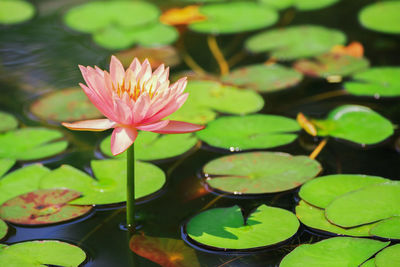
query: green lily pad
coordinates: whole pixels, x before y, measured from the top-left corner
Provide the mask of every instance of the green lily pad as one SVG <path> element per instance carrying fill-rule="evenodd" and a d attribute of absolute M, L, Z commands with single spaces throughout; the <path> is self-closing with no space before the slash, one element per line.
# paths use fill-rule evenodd
<path fill-rule="evenodd" d="M 260 0 L 260 2 L 279 10 L 285 9 L 290 7 L 292 6 L 299 10 L 304 11 L 320 9 L 330 6 L 339 1 L 340 0 L 321 0 L 317 1 L 311 0 Z"/>
<path fill-rule="evenodd" d="M 285 67 L 281 65 L 277 64 L 269 65 L 260 64 L 256 65 L 252 65 L 237 69 L 222 78 L 222 81 L 226 82 L 231 83 L 237 86 L 241 86 L 261 92 L 272 92 L 288 88 L 297 85 L 303 78 L 302 74 L 292 69 Z"/>
<path fill-rule="evenodd" d="M 376 267 L 375 262 L 375 258 L 373 258 L 369 260 L 360 265 L 360 267 Z"/>
<path fill-rule="evenodd" d="M 313 206 L 302 200 L 296 207 L 296 215 L 299 220 L 305 225 L 310 228 L 314 229 L 318 231 L 327 232 L 339 235 L 343 235 L 361 237 L 366 237 L 370 236 L 369 231 L 377 224 L 369 224 L 357 227 L 351 228 L 343 228 L 335 225 L 329 222 L 325 217 L 324 210 Z"/>
<path fill-rule="evenodd" d="M 317 178 L 312 180 L 308 182 L 302 186 L 299 192 L 299 196 L 304 200 L 314 206 L 321 208 L 325 208 L 336 198 L 349 192 L 357 190 L 366 186 L 382 183 L 386 182 L 391 180 L 380 177 L 374 176 L 357 175 L 345 174 L 338 174 L 336 175 L 330 175 Z"/>
<path fill-rule="evenodd" d="M 229 34 L 255 30 L 267 27 L 273 25 L 278 19 L 278 15 L 276 11 L 262 6 L 256 3 L 248 2 L 230 2 L 226 3 L 219 3 L 206 5 L 200 7 L 199 12 L 207 17 L 207 19 L 203 21 L 193 23 L 189 25 L 189 28 L 194 31 L 203 33 L 220 34 Z"/>
<path fill-rule="evenodd" d="M 32 104 L 30 108 L 31 112 L 37 117 L 43 120 L 50 121 L 64 122 L 65 121 L 75 121 L 89 119 L 99 118 L 103 116 L 89 100 L 81 88 L 68 88 L 63 90 L 52 92 L 41 97 Z"/>
<path fill-rule="evenodd" d="M 178 156 L 187 152 L 195 146 L 198 141 L 196 137 L 192 134 L 171 134 L 163 135 L 151 132 L 140 131 L 136 140 L 135 141 L 135 157 L 140 160 L 157 160 L 171 158 Z M 102 153 L 110 157 L 113 157 L 110 147 L 111 141 L 111 136 L 108 136 L 101 142 L 100 147 Z M 126 152 L 116 156 L 119 157 L 126 157 Z"/>
<path fill-rule="evenodd" d="M 319 55 L 328 52 L 333 46 L 346 43 L 346 36 L 340 31 L 319 26 L 309 25 L 300 25 L 298 26 L 293 26 L 282 29 L 278 29 L 266 31 L 253 36 L 246 41 L 246 47 L 252 52 L 270 52 L 271 57 L 281 60 L 291 60 Z"/>
<path fill-rule="evenodd" d="M 352 227 L 374 222 L 394 216 L 400 216 L 400 182 L 387 182 L 369 186 L 350 192 L 335 199 L 327 206 L 325 214 L 329 221 L 337 225 L 344 227 Z"/>
<path fill-rule="evenodd" d="M 9 246 L 4 246 L 0 248 L 0 262 L 7 263 L 7 267 L 20 267 L 24 266 L 35 267 L 45 267 L 49 265 L 71 267 L 77 267 L 86 259 L 86 255 L 84 251 L 78 247 L 68 243 L 54 240 L 44 240 L 40 241 L 29 241 L 13 244 Z"/>
<path fill-rule="evenodd" d="M 26 193 L 39 189 L 40 179 L 51 171 L 49 169 L 40 164 L 34 164 L 16 170 L 8 174 L 0 179 L 0 205 L 6 201 L 13 198 Z"/>
<path fill-rule="evenodd" d="M 227 149 L 234 151 L 249 149 L 262 149 L 271 148 L 288 144 L 294 141 L 297 137 L 296 132 L 300 130 L 300 128 L 295 120 L 280 116 L 271 115 L 253 114 L 254 115 L 238 116 L 231 116 L 221 117 L 209 123 L 204 130 L 196 133 L 199 139 L 207 143 L 212 146 Z"/>
<path fill-rule="evenodd" d="M 0 159 L 0 177 L 1 177 L 10 170 L 13 165 L 14 165 L 16 161 L 12 159 Z"/>
<path fill-rule="evenodd" d="M 321 167 L 318 162 L 305 156 L 293 156 L 289 154 L 277 152 L 252 152 L 248 153 L 243 153 L 226 156 L 212 160 L 204 166 L 203 171 L 207 178 L 206 183 L 213 188 L 226 192 L 237 194 L 257 194 L 281 192 L 295 188 L 312 179 L 321 171 Z"/>
<path fill-rule="evenodd" d="M 118 203 L 126 201 L 126 160 L 122 159 L 114 160 L 93 160 L 91 164 L 96 180 L 91 177 L 87 174 L 69 165 L 64 165 L 45 176 L 41 179 L 40 188 L 68 188 L 82 193 L 82 197 L 72 201 L 68 204 L 83 205 L 93 205 L 91 204 L 101 205 Z M 164 172 L 156 166 L 152 164 L 140 162 L 136 162 L 135 167 L 135 197 L 138 199 L 154 193 L 162 188 L 166 180 Z"/>
<path fill-rule="evenodd" d="M 89 33 L 94 33 L 105 28 L 110 25 L 115 25 L 118 27 L 126 27 L 133 28 L 145 25 L 156 21 L 160 13 L 157 7 L 154 5 L 144 1 L 95 1 L 74 7 L 67 12 L 64 17 L 64 22 L 71 28 L 78 31 Z"/>
<path fill-rule="evenodd" d="M 7 235 L 8 231 L 8 226 L 4 221 L 0 219 L 0 240 L 4 238 Z"/>
<path fill-rule="evenodd" d="M 34 16 L 35 12 L 35 9 L 33 5 L 29 2 L 21 0 L 1 0 L 0 3 L 0 24 L 15 24 L 20 23 L 26 21 L 30 19 Z"/>
<path fill-rule="evenodd" d="M 294 235 L 297 231 L 299 227 L 299 222 L 293 213 L 283 209 L 261 205 L 245 220 L 239 206 L 235 206 L 228 208 L 215 208 L 203 212 L 190 219 L 186 226 L 186 232 L 190 238 L 199 243 L 213 249 L 232 250 L 239 250 L 259 248 L 264 248 L 268 246 L 275 245 L 285 241 Z"/>
<path fill-rule="evenodd" d="M 309 76 L 326 78 L 330 76 L 347 76 L 365 69 L 369 67 L 369 61 L 364 58 L 355 57 L 347 55 L 343 55 L 331 53 L 328 53 L 318 56 L 313 60 L 306 60 L 306 59 L 295 62 L 294 67 L 298 71 Z"/>
<path fill-rule="evenodd" d="M 54 130 L 39 127 L 31 128 L 28 127 L 0 134 L 0 158 L 4 158 L 20 160 L 33 160 L 53 156 L 65 150 L 68 145 L 67 141 L 57 141 L 63 136 L 61 132 Z"/>
<path fill-rule="evenodd" d="M 3 132 L 11 130 L 16 129 L 18 125 L 18 122 L 16 118 L 12 115 L 8 113 L 2 112 L 0 112 L 0 132 Z M 0 0 L 0 4 L 1 6 L 1 2 Z"/>
<path fill-rule="evenodd" d="M 383 267 L 400 266 L 400 244 L 396 244 L 388 247 L 378 253 L 375 258 L 375 265 L 378 267 Z"/>
<path fill-rule="evenodd" d="M 344 86 L 345 90 L 354 95 L 368 96 L 372 96 L 376 98 L 383 97 L 400 97 L 400 82 L 398 78 L 400 75 L 400 67 L 374 67 L 369 69 L 362 72 L 356 74 L 352 76 L 353 80 L 345 83 Z"/>
<path fill-rule="evenodd" d="M 361 24 L 365 27 L 372 30 L 385 33 L 394 34 L 400 34 L 400 18 L 398 15 L 400 11 L 400 2 L 396 1 L 384 1 L 382 2 L 377 2 L 369 5 L 365 7 L 360 11 L 358 16 Z"/>
<path fill-rule="evenodd" d="M 159 23 L 155 23 L 138 28 L 128 28 L 116 27 L 115 25 L 111 25 L 97 32 L 93 35 L 94 41 L 99 45 L 109 49 L 123 49 L 128 48 L 136 44 L 144 46 L 154 46 L 167 45 L 172 43 L 176 41 L 179 35 L 176 29 L 173 27 Z"/>
<path fill-rule="evenodd" d="M 390 242 L 384 242 L 368 239 L 345 237 L 335 237 L 318 242 L 314 244 L 304 244 L 297 247 L 290 253 L 286 255 L 280 264 L 280 267 L 298 267 L 302 266 L 313 267 L 341 267 L 358 266 L 372 256 L 377 252 L 388 245 Z"/>
<path fill-rule="evenodd" d="M 169 119 L 201 124 L 205 124 L 208 122 L 213 120 L 217 116 L 217 112 L 240 115 L 250 114 L 261 110 L 264 105 L 264 101 L 262 97 L 252 90 L 245 90 L 230 86 L 225 86 L 217 82 L 211 81 L 200 81 L 189 81 L 185 90 L 190 96 L 182 107 L 176 112 L 171 115 Z"/>
<path fill-rule="evenodd" d="M 375 144 L 383 141 L 393 134 L 393 129 L 394 127 L 391 122 L 371 109 L 367 107 L 355 105 L 344 105 L 338 107 L 331 111 L 326 120 L 313 120 L 312 122 L 317 127 L 317 136 L 330 136 L 365 145 Z"/>
<path fill-rule="evenodd" d="M 90 205 L 86 206 L 70 205 L 67 203 L 80 197 L 81 193 L 67 189 L 43 189 L 27 193 L 8 200 L 1 205 L 0 210 L 0 217 L 5 220 L 15 224 L 28 225 L 44 225 L 62 222 L 74 219 L 90 212 L 93 207 Z"/>
<path fill-rule="evenodd" d="M 400 226 L 400 216 L 396 216 L 379 222 L 378 221 L 377 225 L 370 230 L 370 234 L 374 236 L 391 239 L 400 239 L 400 230 L 399 232 Z"/>
<path fill-rule="evenodd" d="M 264 4 L 269 7 L 278 10 L 282 10 L 291 7 L 293 4 L 294 0 L 260 0 L 258 1 L 262 4 Z"/>

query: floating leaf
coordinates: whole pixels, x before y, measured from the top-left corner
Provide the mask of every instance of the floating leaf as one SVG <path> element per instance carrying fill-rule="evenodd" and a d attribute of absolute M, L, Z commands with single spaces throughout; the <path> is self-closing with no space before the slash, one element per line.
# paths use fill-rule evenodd
<path fill-rule="evenodd" d="M 193 123 L 204 124 L 212 120 L 217 116 L 217 112 L 242 115 L 256 112 L 262 109 L 264 102 L 263 98 L 253 91 L 240 89 L 236 87 L 229 86 L 225 86 L 217 82 L 211 81 L 202 81 L 189 81 L 187 86 L 186 91 L 190 96 L 182 107 L 176 112 L 169 117 L 170 119 L 189 122 Z"/>
<path fill-rule="evenodd" d="M 328 220 L 333 223 L 343 227 L 352 227 L 365 224 L 400 215 L 400 182 L 387 182 L 385 183 L 364 187 L 356 191 L 353 191 L 343 195 L 335 199 L 327 206 L 325 214 Z"/>
<path fill-rule="evenodd" d="M 272 8 L 275 9 L 280 10 L 285 9 L 291 7 L 294 1 L 295 0 L 260 0 L 258 1 L 262 4 L 268 5 L 267 6 Z"/>
<path fill-rule="evenodd" d="M 135 157 L 140 160 L 157 160 L 171 158 L 178 156 L 187 152 L 193 148 L 198 141 L 196 137 L 192 134 L 171 134 L 163 135 L 151 132 L 140 131 L 136 140 L 135 141 Z M 112 158 L 111 147 L 111 136 L 109 136 L 101 142 L 100 147 L 102 153 Z M 121 157 L 127 157 L 125 152 L 119 155 Z"/>
<path fill-rule="evenodd" d="M 325 217 L 324 210 L 313 206 L 302 200 L 296 207 L 296 215 L 299 220 L 305 225 L 309 227 L 318 231 L 327 232 L 340 235 L 344 235 L 362 237 L 366 237 L 370 236 L 369 231 L 377 224 L 369 224 L 357 227 L 351 228 L 343 228 L 335 225 L 329 222 Z"/>
<path fill-rule="evenodd" d="M 237 194 L 251 194 L 274 193 L 289 190 L 297 187 L 316 176 L 321 170 L 320 163 L 305 156 L 294 156 L 285 153 L 263 152 L 252 152 L 250 153 L 243 153 L 226 156 L 212 160 L 204 166 L 203 171 L 208 178 L 206 181 L 211 187 L 222 191 Z"/>
<path fill-rule="evenodd" d="M 382 2 L 373 3 L 365 7 L 360 11 L 358 16 L 361 24 L 365 27 L 369 29 L 381 32 L 392 34 L 396 34 L 400 33 L 400 19 L 399 15 L 400 9 L 400 2 L 396 1 L 384 1 Z"/>
<path fill-rule="evenodd" d="M 8 226 L 4 221 L 0 219 L 0 239 L 3 239 L 7 234 L 8 230 Z M 1 246 L 0 249 L 1 251 Z"/>
<path fill-rule="evenodd" d="M 118 27 L 125 27 L 134 28 L 148 24 L 156 21 L 160 13 L 157 7 L 154 5 L 144 1 L 95 1 L 74 7 L 67 12 L 64 17 L 65 23 L 70 27 L 75 30 L 88 33 L 94 33 L 107 27 L 112 24 Z"/>
<path fill-rule="evenodd" d="M 120 160 L 93 160 L 91 163 L 94 174 L 97 180 L 95 180 L 87 174 L 69 165 L 63 165 L 42 178 L 40 185 L 41 188 L 66 188 L 77 191 L 82 193 L 82 197 L 72 201 L 68 204 L 85 205 L 90 205 L 94 204 L 99 205 L 118 203 L 126 201 L 126 160 Z M 135 169 L 135 195 L 136 199 L 144 197 L 161 189 L 165 183 L 166 179 L 163 171 L 154 165 L 148 163 L 136 162 Z"/>
<path fill-rule="evenodd" d="M 181 60 L 177 50 L 171 46 L 164 46 L 160 47 L 150 48 L 142 47 L 138 47 L 128 50 L 122 51 L 116 54 L 116 56 L 127 69 L 135 56 L 140 62 L 145 61 L 143 60 L 148 59 L 152 68 L 154 69 L 158 67 L 159 65 L 164 64 L 167 66 L 172 67 L 179 65 Z"/>
<path fill-rule="evenodd" d="M 302 74 L 298 72 L 278 64 L 268 65 L 262 64 L 257 65 L 252 65 L 237 69 L 222 78 L 222 81 L 234 84 L 238 86 L 242 86 L 253 89 L 260 92 L 271 92 L 280 90 L 294 86 L 298 84 L 302 79 Z"/>
<path fill-rule="evenodd" d="M 336 175 L 329 175 L 317 178 L 312 180 L 308 182 L 302 186 L 299 192 L 299 196 L 304 200 L 314 206 L 321 208 L 325 208 L 336 198 L 349 192 L 357 190 L 366 186 L 382 183 L 386 182 L 391 180 L 376 176 L 357 175 L 345 174 L 338 174 Z"/>
<path fill-rule="evenodd" d="M 62 152 L 67 148 L 68 144 L 66 141 L 57 141 L 63 136 L 60 131 L 37 127 L 33 128 L 24 128 L 0 134 L 0 158 L 4 158 L 22 160 L 32 160 L 39 159 L 55 155 Z"/>
<path fill-rule="evenodd" d="M 396 244 L 388 247 L 384 249 L 377 254 L 375 258 L 375 265 L 378 267 L 400 266 L 400 244 Z"/>
<path fill-rule="evenodd" d="M 0 24 L 15 24 L 20 23 L 26 21 L 30 19 L 34 16 L 35 12 L 35 10 L 34 6 L 30 3 L 26 1 L 20 0 L 1 0 L 0 3 Z"/>
<path fill-rule="evenodd" d="M 290 60 L 319 55 L 330 51 L 333 46 L 339 44 L 344 44 L 346 41 L 346 36 L 340 31 L 319 26 L 309 25 L 301 25 L 299 26 L 293 26 L 282 29 L 269 30 L 255 35 L 246 41 L 246 47 L 253 52 L 266 52 L 271 51 L 271 56 L 280 60 Z"/>
<path fill-rule="evenodd" d="M 374 236 L 391 239 L 400 239 L 400 230 L 399 232 L 400 226 L 400 216 L 397 216 L 378 222 L 377 225 L 370 230 L 370 234 Z"/>
<path fill-rule="evenodd" d="M 205 5 L 200 7 L 200 13 L 206 16 L 206 20 L 190 24 L 189 28 L 194 31 L 203 33 L 222 34 L 229 34 L 255 30 L 267 27 L 272 25 L 278 20 L 278 14 L 273 10 L 262 6 L 256 3 L 248 2 L 230 2 L 226 3 L 220 3 Z"/>
<path fill-rule="evenodd" d="M 285 256 L 280 265 L 280 267 L 298 267 L 302 266 L 313 267 L 341 267 L 358 266 L 372 256 L 377 252 L 388 245 L 390 243 L 367 239 L 344 237 L 335 237 L 318 242 L 314 244 L 304 244 L 297 247 L 292 252 Z"/>
<path fill-rule="evenodd" d="M 0 132 L 3 132 L 11 130 L 16 129 L 18 125 L 18 122 L 16 118 L 12 115 L 8 113 L 2 112 L 0 112 Z M 0 6 L 2 2 L 0 0 Z"/>
<path fill-rule="evenodd" d="M 39 189 L 40 179 L 51 171 L 49 169 L 40 164 L 34 164 L 16 170 L 8 174 L 0 179 L 0 205 L 6 201 L 13 198 L 26 193 Z"/>
<path fill-rule="evenodd" d="M 375 258 L 371 259 L 367 261 L 360 265 L 360 267 L 376 267 L 375 262 Z"/>
<path fill-rule="evenodd" d="M 367 107 L 355 105 L 344 105 L 338 107 L 331 111 L 326 120 L 312 120 L 313 124 L 317 127 L 317 134 L 320 136 L 330 136 L 365 145 L 375 144 L 383 141 L 393 134 L 393 124 L 385 118 L 371 109 Z"/>
<path fill-rule="evenodd" d="M 48 121 L 58 121 L 56 122 L 73 121 L 98 118 L 103 116 L 93 104 L 89 100 L 81 88 L 68 88 L 63 90 L 52 92 L 41 97 L 32 104 L 30 108 L 31 112 L 40 119 Z"/>
<path fill-rule="evenodd" d="M 0 177 L 1 177 L 10 170 L 13 165 L 14 165 L 16 161 L 12 159 L 0 159 Z"/>
<path fill-rule="evenodd" d="M 186 232 L 190 238 L 199 243 L 213 249 L 232 250 L 238 250 L 260 248 L 278 244 L 285 241 L 294 235 L 297 231 L 299 227 L 299 222 L 293 213 L 283 209 L 261 205 L 246 219 L 243 216 L 241 210 L 237 205 L 229 208 L 215 208 L 203 212 L 190 219 L 186 226 Z"/>
<path fill-rule="evenodd" d="M 88 213 L 94 206 L 84 206 L 70 205 L 67 203 L 80 197 L 81 193 L 67 189 L 45 189 L 43 190 L 37 190 L 18 196 L 3 203 L 0 209 L 0 217 L 5 220 L 15 224 L 30 225 L 37 225 L 52 224 L 66 221 L 74 219 Z"/>
<path fill-rule="evenodd" d="M 200 267 L 198 259 L 194 250 L 186 245 L 182 240 L 178 239 L 155 237 L 146 236 L 142 234 L 143 235 L 133 235 L 131 239 L 129 244 L 131 250 L 140 256 L 145 258 L 158 264 L 162 266 L 175 267 Z"/>
<path fill-rule="evenodd" d="M 262 149 L 275 147 L 285 145 L 294 141 L 297 137 L 296 132 L 300 130 L 300 128 L 295 120 L 281 116 L 270 115 L 254 114 L 255 115 L 237 116 L 229 116 L 218 118 L 217 120 L 210 122 L 204 130 L 197 133 L 198 138 L 212 146 L 231 150 L 235 151 L 249 149 Z"/>
<path fill-rule="evenodd" d="M 303 11 L 314 10 L 324 8 L 329 6 L 339 1 L 340 0 L 321 0 L 317 1 L 311 0 L 260 0 L 260 2 L 277 9 L 279 10 L 288 8 L 292 6 L 299 10 Z"/>
<path fill-rule="evenodd" d="M 341 55 L 332 53 L 328 53 L 316 57 L 315 60 L 300 60 L 294 63 L 294 68 L 298 71 L 309 76 L 327 78 L 331 76 L 347 76 L 359 71 L 366 69 L 369 65 L 369 61 L 364 58 L 355 57 L 347 55 Z"/>
<path fill-rule="evenodd" d="M 398 78 L 400 75 L 400 67 L 374 67 L 364 71 L 356 74 L 352 76 L 354 81 L 349 81 L 344 84 L 345 89 L 351 94 L 355 95 L 368 96 L 372 96 L 377 98 L 382 97 L 400 97 L 400 82 Z"/>
<path fill-rule="evenodd" d="M 44 240 L 40 241 L 29 241 L 13 244 L 9 246 L 0 247 L 0 262 L 7 263 L 9 267 L 20 267 L 24 266 L 37 267 L 44 267 L 50 265 L 54 266 L 77 267 L 86 259 L 86 255 L 84 251 L 78 247 L 68 243 L 54 240 Z"/>

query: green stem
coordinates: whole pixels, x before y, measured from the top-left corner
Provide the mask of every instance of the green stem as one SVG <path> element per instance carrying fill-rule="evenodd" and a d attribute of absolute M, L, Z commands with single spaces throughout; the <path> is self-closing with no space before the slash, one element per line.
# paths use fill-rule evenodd
<path fill-rule="evenodd" d="M 133 232 L 135 229 L 135 167 L 134 148 L 134 144 L 133 144 L 128 148 L 127 153 L 127 198 L 126 205 L 127 227 L 130 232 Z"/>

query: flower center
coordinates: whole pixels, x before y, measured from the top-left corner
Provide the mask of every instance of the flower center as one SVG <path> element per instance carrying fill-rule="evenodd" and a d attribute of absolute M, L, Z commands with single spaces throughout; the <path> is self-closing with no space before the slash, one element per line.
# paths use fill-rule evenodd
<path fill-rule="evenodd" d="M 130 81 L 128 85 L 126 85 L 125 80 L 120 84 L 118 83 L 116 88 L 113 83 L 112 87 L 114 92 L 121 98 L 124 94 L 126 92 L 132 100 L 136 101 L 139 97 L 139 96 L 145 92 L 147 92 L 151 100 L 154 96 L 158 95 L 157 94 L 156 90 L 153 90 L 153 84 L 150 84 L 149 88 L 147 90 L 144 85 L 145 84 L 140 84 L 140 78 L 133 86 L 131 82 Z"/>

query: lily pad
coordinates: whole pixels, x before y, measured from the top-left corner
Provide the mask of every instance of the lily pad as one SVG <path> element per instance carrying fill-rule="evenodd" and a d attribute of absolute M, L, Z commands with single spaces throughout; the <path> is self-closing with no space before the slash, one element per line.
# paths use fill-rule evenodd
<path fill-rule="evenodd" d="M 138 255 L 158 264 L 162 266 L 181 267 L 201 267 L 199 262 L 195 251 L 191 248 L 186 245 L 181 239 L 177 239 L 157 237 L 152 237 L 142 234 L 138 235 L 133 235 L 129 242 L 130 249 Z"/>
<path fill-rule="evenodd" d="M 34 16 L 35 12 L 35 9 L 33 5 L 29 2 L 21 0 L 1 0 L 0 3 L 0 24 L 15 24 L 20 23 L 26 21 L 30 19 Z"/>
<path fill-rule="evenodd" d="M 160 13 L 157 7 L 154 5 L 144 1 L 95 1 L 74 7 L 67 12 L 64 17 L 65 23 L 71 28 L 80 32 L 93 33 L 97 32 L 112 24 L 121 27 L 133 27 L 133 28 L 145 25 L 156 21 Z"/>
<path fill-rule="evenodd" d="M 318 231 L 326 232 L 335 234 L 340 235 L 352 236 L 361 237 L 369 237 L 370 235 L 369 231 L 377 224 L 369 224 L 357 227 L 351 228 L 343 228 L 335 225 L 329 222 L 325 217 L 324 210 L 313 206 L 302 200 L 296 207 L 296 216 L 302 223 L 308 227 Z"/>
<path fill-rule="evenodd" d="M 91 177 L 87 174 L 69 165 L 64 165 L 45 176 L 41 179 L 40 188 L 66 188 L 77 191 L 82 193 L 82 197 L 72 201 L 68 204 L 83 205 L 101 205 L 119 203 L 126 201 L 126 160 L 122 159 L 114 160 L 93 160 L 91 164 L 96 180 Z M 162 188 L 166 180 L 164 172 L 156 166 L 152 164 L 140 162 L 136 162 L 135 169 L 135 197 L 138 199 L 154 193 Z"/>
<path fill-rule="evenodd" d="M 335 199 L 327 206 L 325 214 L 329 221 L 337 225 L 344 227 L 352 227 L 374 222 L 394 216 L 400 216 L 400 182 L 385 182 L 387 183 L 378 184 L 365 187 L 358 190 L 347 193 Z"/>
<path fill-rule="evenodd" d="M 135 141 L 135 157 L 140 160 L 157 160 L 171 158 L 178 156 L 187 152 L 193 148 L 198 141 L 196 137 L 192 134 L 171 134 L 163 135 L 151 132 L 140 131 L 136 140 Z M 101 142 L 100 147 L 102 153 L 110 157 L 113 157 L 110 147 L 111 141 L 111 136 L 108 136 Z M 117 156 L 119 157 L 126 157 L 126 152 Z"/>
<path fill-rule="evenodd" d="M 300 60 L 294 63 L 294 67 L 296 70 L 306 75 L 314 77 L 320 77 L 327 78 L 331 76 L 347 76 L 365 69 L 369 67 L 369 62 L 367 59 L 341 54 L 327 53 L 316 57 L 315 60 Z"/>
<path fill-rule="evenodd" d="M 51 171 L 49 169 L 40 164 L 34 164 L 16 170 L 8 174 L 0 179 L 0 205 L 6 201 L 13 198 L 26 193 L 39 189 L 40 179 Z"/>
<path fill-rule="evenodd" d="M 62 133 L 58 131 L 39 127 L 30 128 L 28 127 L 0 134 L 0 158 L 4 158 L 20 160 L 32 160 L 44 158 L 56 155 L 56 154 L 60 153 L 66 149 L 68 145 L 67 141 L 59 141 L 59 139 L 63 137 Z"/>
<path fill-rule="evenodd" d="M 186 91 L 190 96 L 182 107 L 176 112 L 169 117 L 170 119 L 194 123 L 201 124 L 205 124 L 210 121 L 214 120 L 218 112 L 230 114 L 244 115 L 256 112 L 262 109 L 264 105 L 264 101 L 262 97 L 252 90 L 246 90 L 231 86 L 225 86 L 220 83 L 212 81 L 199 81 L 189 81 L 186 88 Z"/>
<path fill-rule="evenodd" d="M 396 1 L 384 1 L 382 2 L 377 2 L 369 5 L 363 8 L 359 13 L 359 20 L 362 25 L 367 28 L 376 31 L 391 34 L 396 34 L 400 33 L 400 18 L 398 15 L 400 11 L 400 2 Z"/>
<path fill-rule="evenodd" d="M 345 83 L 344 86 L 345 90 L 354 95 L 371 96 L 376 98 L 383 97 L 400 97 L 400 82 L 398 78 L 400 75 L 400 67 L 374 67 L 364 71 L 356 74 L 352 76 L 353 80 Z"/>
<path fill-rule="evenodd" d="M 4 238 L 7 234 L 8 230 L 8 225 L 2 220 L 0 220 L 0 240 Z"/>
<path fill-rule="evenodd" d="M 373 258 L 369 260 L 360 265 L 360 267 L 376 267 L 375 262 L 375 258 Z"/>
<path fill-rule="evenodd" d="M 0 159 L 0 177 L 1 177 L 10 170 L 13 165 L 14 165 L 16 161 L 12 159 Z"/>
<path fill-rule="evenodd" d="M 375 258 L 375 265 L 378 267 L 383 267 L 400 266 L 400 244 L 396 244 L 388 247 L 378 253 Z"/>
<path fill-rule="evenodd" d="M 32 104 L 30 108 L 31 112 L 37 117 L 43 120 L 50 121 L 64 122 L 65 121 L 74 121 L 104 117 L 89 100 L 81 88 L 68 88 L 63 90 L 52 92 L 41 97 Z"/>
<path fill-rule="evenodd" d="M 318 162 L 305 156 L 293 156 L 289 154 L 277 152 L 253 152 L 249 153 L 243 153 L 226 156 L 212 160 L 204 166 L 203 171 L 208 178 L 206 181 L 208 185 L 215 189 L 235 194 L 257 194 L 281 192 L 295 188 L 312 179 L 321 171 L 321 167 Z"/>
<path fill-rule="evenodd" d="M 18 125 L 18 122 L 16 118 L 12 115 L 8 113 L 2 112 L 0 112 L 0 132 L 3 132 L 11 130 L 16 129 Z M 0 0 L 0 4 L 1 6 L 1 2 Z"/>
<path fill-rule="evenodd" d="M 367 107 L 355 105 L 344 105 L 338 107 L 331 111 L 326 120 L 313 120 L 312 123 L 317 127 L 317 135 L 322 136 L 330 136 L 365 145 L 375 144 L 383 141 L 393 134 L 393 129 L 394 127 L 391 122 L 371 109 Z"/>
<path fill-rule="evenodd" d="M 396 239 L 400 240 L 400 216 L 397 216 L 381 221 L 374 227 L 370 230 L 370 234 L 374 236 L 391 239 Z"/>
<path fill-rule="evenodd" d="M 303 78 L 302 74 L 292 69 L 283 66 L 278 64 L 269 65 L 261 64 L 256 65 L 252 65 L 237 69 L 222 78 L 223 81 L 255 90 L 263 93 L 266 92 L 272 92 L 277 91 L 291 87 L 297 85 Z"/>
<path fill-rule="evenodd" d="M 346 43 L 346 36 L 340 31 L 319 26 L 309 25 L 300 25 L 298 26 L 293 26 L 282 29 L 278 29 L 266 31 L 253 36 L 246 41 L 246 47 L 252 52 L 270 52 L 271 57 L 281 60 L 291 60 L 319 55 L 328 52 L 333 46 Z"/>
<path fill-rule="evenodd" d="M 7 267 L 20 267 L 24 266 L 35 267 L 44 267 L 49 265 L 71 267 L 77 267 L 86 259 L 86 255 L 84 251 L 78 247 L 68 243 L 54 240 L 43 240 L 39 241 L 29 241 L 13 244 L 9 246 L 4 246 L 0 248 L 0 262 L 7 263 Z"/>
<path fill-rule="evenodd" d="M 220 34 L 229 34 L 255 30 L 267 27 L 273 25 L 278 19 L 278 15 L 276 11 L 262 6 L 256 3 L 248 2 L 229 2 L 225 3 L 220 3 L 205 5 L 200 7 L 199 12 L 207 17 L 207 19 L 203 21 L 193 23 L 189 25 L 189 28 L 194 31 L 203 33 Z"/>
<path fill-rule="evenodd" d="M 299 192 L 299 196 L 304 200 L 314 206 L 321 208 L 325 208 L 336 198 L 346 193 L 357 190 L 366 186 L 382 183 L 386 182 L 391 180 L 376 176 L 357 175 L 347 174 L 338 174 L 336 175 L 329 175 L 317 178 L 312 180 L 308 182 L 302 186 Z"/>
<path fill-rule="evenodd" d="M 299 10 L 304 11 L 306 11 L 320 9 L 330 6 L 339 1 L 340 0 L 321 0 L 317 1 L 311 0 L 260 0 L 260 2 L 277 9 L 279 10 L 288 8 L 292 6 Z"/>
<path fill-rule="evenodd" d="M 212 146 L 227 149 L 234 151 L 249 149 L 262 149 L 271 148 L 288 144 L 294 141 L 297 137 L 296 132 L 300 130 L 300 128 L 295 120 L 281 116 L 270 115 L 254 114 L 255 115 L 237 116 L 231 116 L 221 117 L 209 123 L 207 127 L 202 131 L 195 134 L 199 137 L 199 139 L 207 143 Z"/>
<path fill-rule="evenodd" d="M 45 189 L 43 190 L 37 190 L 18 196 L 3 203 L 0 209 L 0 217 L 5 220 L 15 224 L 30 225 L 41 225 L 58 223 L 74 219 L 88 213 L 94 206 L 84 206 L 70 205 L 67 203 L 80 197 L 81 193 L 67 189 Z"/>
<path fill-rule="evenodd" d="M 279 244 L 287 240 L 295 234 L 299 227 L 299 222 L 293 213 L 283 209 L 261 205 L 254 212 L 250 214 L 248 218 L 244 218 L 239 206 L 235 206 L 228 208 L 215 208 L 203 212 L 190 219 L 186 226 L 186 232 L 190 238 L 199 243 L 213 249 L 222 250 L 236 250 L 257 249 Z"/>
<path fill-rule="evenodd" d="M 358 266 L 372 256 L 377 252 L 388 245 L 390 242 L 384 242 L 368 239 L 345 237 L 335 237 L 318 242 L 314 244 L 304 244 L 297 247 L 290 253 L 286 255 L 280 264 L 280 267 L 298 267 L 302 266 L 313 267 L 341 267 Z"/>

